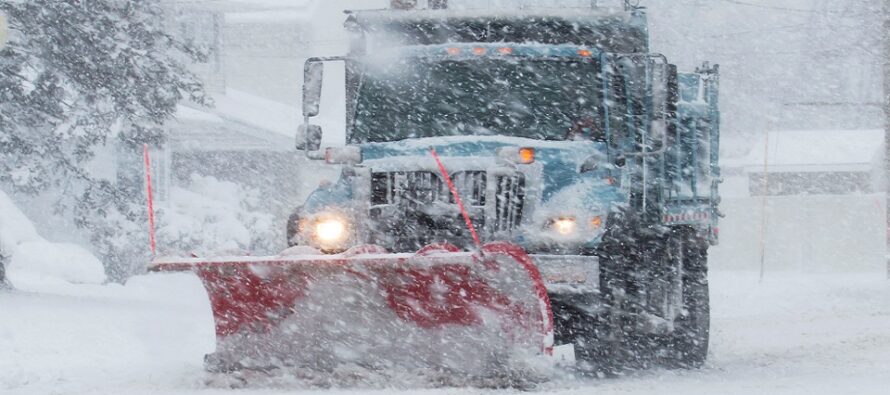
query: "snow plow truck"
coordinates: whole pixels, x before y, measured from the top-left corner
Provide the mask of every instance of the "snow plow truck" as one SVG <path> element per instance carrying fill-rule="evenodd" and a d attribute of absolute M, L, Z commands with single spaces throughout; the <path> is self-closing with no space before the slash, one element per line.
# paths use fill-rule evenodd
<path fill-rule="evenodd" d="M 524 362 L 556 353 L 589 370 L 607 370 L 641 360 L 688 368 L 700 366 L 706 359 L 709 335 L 707 251 L 718 240 L 719 166 L 718 67 L 706 64 L 692 73 L 681 73 L 661 55 L 650 53 L 645 9 L 633 6 L 618 8 L 456 10 L 439 0 L 418 8 L 415 1 L 393 1 L 390 9 L 349 12 L 345 25 L 352 38 L 347 56 L 307 59 L 304 70 L 303 109 L 305 121 L 297 133 L 297 148 L 313 160 L 341 169 L 338 180 L 317 187 L 287 221 L 288 250 L 275 257 L 230 257 L 155 260 L 152 269 L 197 271 L 209 293 L 216 322 L 217 351 L 207 357 L 208 368 L 219 371 L 296 367 L 329 370 L 348 364 L 377 368 L 401 366 L 473 375 L 500 374 Z M 345 114 L 319 114 L 325 64 L 345 64 Z M 323 131 L 312 119 L 323 116 L 343 118 L 346 130 Z M 324 132 L 346 137 L 346 144 L 322 147 Z"/>

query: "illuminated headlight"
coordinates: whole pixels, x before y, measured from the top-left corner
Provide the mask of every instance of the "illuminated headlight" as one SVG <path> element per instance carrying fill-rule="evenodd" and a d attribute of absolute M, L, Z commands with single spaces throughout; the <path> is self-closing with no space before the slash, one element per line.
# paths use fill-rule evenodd
<path fill-rule="evenodd" d="M 563 217 L 552 220 L 551 225 L 552 229 L 559 234 L 564 236 L 568 236 L 576 234 L 577 230 L 577 222 L 575 218 L 571 217 Z"/>
<path fill-rule="evenodd" d="M 346 235 L 346 222 L 340 219 L 326 219 L 320 221 L 315 224 L 314 231 L 315 237 L 320 241 L 324 243 L 334 243 L 342 241 Z"/>
<path fill-rule="evenodd" d="M 578 218 L 573 216 L 562 216 L 551 219 L 548 226 L 551 231 L 562 237 L 567 237 L 572 238 L 576 236 L 583 237 L 587 235 L 601 233 L 604 227 L 604 217 L 600 215 L 590 215 L 592 216 Z"/>
<path fill-rule="evenodd" d="M 316 217 L 303 222 L 301 228 L 305 238 L 307 237 L 311 246 L 315 247 L 328 252 L 334 252 L 342 250 L 348 247 L 348 243 L 352 230 L 351 224 L 347 217 L 339 215 L 331 215 L 329 214 Z"/>

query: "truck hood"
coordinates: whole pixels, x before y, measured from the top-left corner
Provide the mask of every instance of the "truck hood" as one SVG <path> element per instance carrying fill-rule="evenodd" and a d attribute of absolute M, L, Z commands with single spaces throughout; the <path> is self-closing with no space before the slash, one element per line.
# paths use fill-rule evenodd
<path fill-rule="evenodd" d="M 545 201 L 565 187 L 576 184 L 583 178 L 596 175 L 591 173 L 581 174 L 579 170 L 584 161 L 593 155 L 598 155 L 605 159 L 605 144 L 589 141 L 548 141 L 506 136 L 449 136 L 406 140 L 383 143 L 370 143 L 361 145 L 364 158 L 364 165 L 376 171 L 406 171 L 426 169 L 436 169 L 436 164 L 430 153 L 430 148 L 435 148 L 450 172 L 469 170 L 482 170 L 498 165 L 496 152 L 499 147 L 530 147 L 536 150 L 536 164 L 543 167 L 543 184 L 542 197 Z"/>

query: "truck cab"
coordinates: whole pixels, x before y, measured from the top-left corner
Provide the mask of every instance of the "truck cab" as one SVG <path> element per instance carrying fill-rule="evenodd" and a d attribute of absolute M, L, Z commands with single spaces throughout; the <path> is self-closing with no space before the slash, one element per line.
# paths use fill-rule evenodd
<path fill-rule="evenodd" d="M 313 192 L 288 221 L 288 243 L 336 254 L 358 245 L 377 245 L 391 252 L 413 252 L 430 243 L 447 243 L 472 250 L 472 236 L 430 150 L 439 154 L 479 236 L 485 241 L 509 241 L 526 249 L 546 281 L 555 316 L 557 342 L 572 344 L 579 359 L 606 367 L 603 362 L 638 353 L 605 351 L 640 345 L 639 337 L 672 339 L 666 347 L 679 365 L 698 366 L 707 352 L 707 246 L 717 241 L 719 166 L 718 68 L 707 65 L 695 72 L 682 74 L 664 56 L 649 53 L 646 11 L 635 6 L 619 10 L 593 8 L 482 11 L 393 9 L 350 13 L 345 25 L 353 37 L 347 56 L 309 59 L 305 65 L 304 121 L 297 138 L 297 148 L 313 159 L 342 167 L 340 179 Z M 318 114 L 324 63 L 345 63 L 345 125 L 346 147 L 321 147 L 323 130 L 311 122 Z"/>

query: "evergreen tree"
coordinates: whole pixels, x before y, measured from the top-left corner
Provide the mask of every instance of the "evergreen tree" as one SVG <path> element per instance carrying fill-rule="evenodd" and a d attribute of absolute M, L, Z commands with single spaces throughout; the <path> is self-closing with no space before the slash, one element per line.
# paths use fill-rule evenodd
<path fill-rule="evenodd" d="M 103 257 L 112 278 L 122 279 L 144 263 L 144 219 L 146 214 L 141 199 L 141 181 L 130 179 L 107 180 L 96 177 L 87 169 L 97 147 L 113 143 L 122 154 L 139 155 L 143 143 L 159 146 L 165 141 L 163 124 L 173 116 L 178 103 L 186 99 L 203 105 L 207 101 L 201 81 L 186 68 L 189 62 L 204 61 L 206 54 L 199 47 L 172 36 L 165 30 L 159 0 L 0 0 L 0 8 L 8 17 L 12 34 L 8 46 L 0 52 L 0 182 L 21 192 L 39 193 L 51 188 L 63 190 L 70 200 L 60 199 L 59 210 L 72 210 L 77 225 L 91 231 L 95 250 Z"/>

